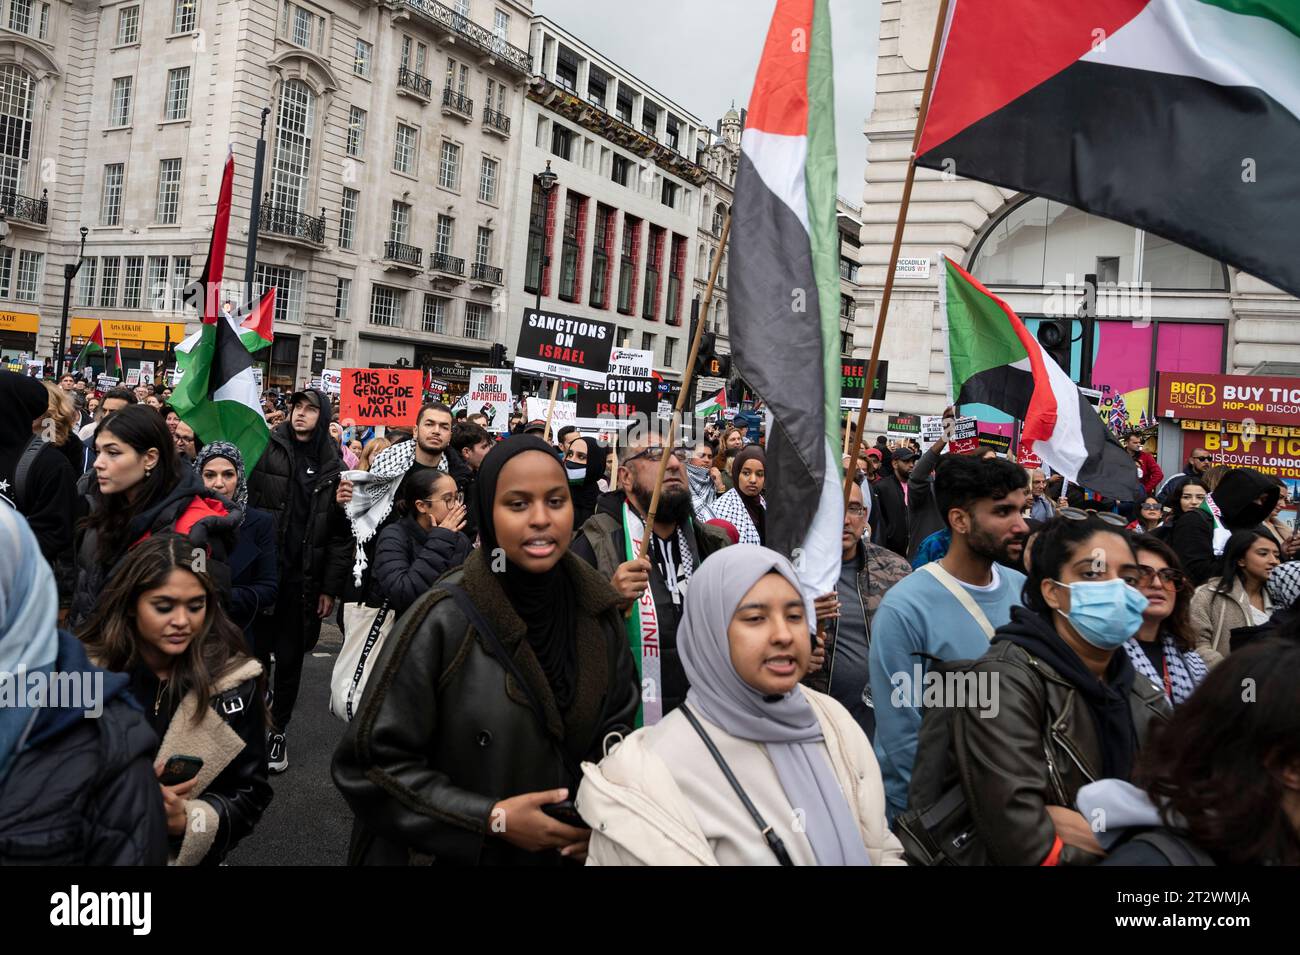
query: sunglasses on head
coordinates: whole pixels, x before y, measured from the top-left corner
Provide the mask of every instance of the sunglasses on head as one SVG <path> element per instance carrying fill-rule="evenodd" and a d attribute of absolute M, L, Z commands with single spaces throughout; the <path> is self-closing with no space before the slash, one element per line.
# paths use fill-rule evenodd
<path fill-rule="evenodd" d="M 1117 514 L 1109 512 L 1100 512 L 1090 509 L 1083 509 L 1072 507 L 1066 507 L 1059 511 L 1059 516 L 1072 520 L 1081 521 L 1095 519 L 1114 526 L 1125 527 L 1128 523 L 1124 518 Z"/>

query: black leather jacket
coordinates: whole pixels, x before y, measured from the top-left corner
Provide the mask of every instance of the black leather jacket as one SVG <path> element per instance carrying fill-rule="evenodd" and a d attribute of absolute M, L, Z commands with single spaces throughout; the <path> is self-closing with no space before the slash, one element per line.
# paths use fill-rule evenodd
<path fill-rule="evenodd" d="M 527 697 L 487 649 L 453 600 L 437 587 L 423 596 L 396 622 L 375 664 L 359 710 L 334 755 L 333 779 L 356 815 L 349 860 L 351 864 L 399 865 L 428 863 L 554 865 L 561 861 L 557 852 L 530 853 L 514 847 L 491 832 L 493 806 L 506 797 L 564 787 L 575 793 L 578 762 L 601 759 L 606 734 L 631 731 L 640 697 L 637 676 L 617 606 L 619 596 L 595 571 L 570 554 L 562 558 L 577 591 L 576 638 L 577 670 L 574 703 L 561 715 L 549 685 L 487 557 L 479 550 L 459 569 L 443 579 L 461 584 L 530 683 L 549 717 L 544 731 Z"/>

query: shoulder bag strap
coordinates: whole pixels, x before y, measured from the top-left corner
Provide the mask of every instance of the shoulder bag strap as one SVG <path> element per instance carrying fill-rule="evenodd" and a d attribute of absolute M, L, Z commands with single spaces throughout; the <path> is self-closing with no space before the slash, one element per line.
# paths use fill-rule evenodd
<path fill-rule="evenodd" d="M 767 823 L 749 798 L 712 740 L 689 707 L 683 704 L 679 709 L 699 736 L 710 753 L 729 784 L 760 831 L 771 850 L 782 866 L 790 866 L 794 865 L 781 839 Z"/>
<path fill-rule="evenodd" d="M 20 510 L 28 506 L 27 495 L 27 488 L 30 470 L 45 443 L 41 435 L 33 435 L 24 449 L 15 467 L 14 500 Z"/>
<path fill-rule="evenodd" d="M 947 589 L 982 629 L 988 639 L 992 640 L 995 630 L 982 610 L 970 594 L 953 575 L 935 561 L 931 561 L 920 568 L 932 575 L 939 583 Z"/>

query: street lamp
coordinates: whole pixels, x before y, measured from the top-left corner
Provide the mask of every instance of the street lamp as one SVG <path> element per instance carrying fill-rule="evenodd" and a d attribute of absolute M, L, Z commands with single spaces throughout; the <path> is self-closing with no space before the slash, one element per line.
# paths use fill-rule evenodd
<path fill-rule="evenodd" d="M 537 278 L 536 311 L 540 313 L 542 307 L 541 303 L 542 295 L 542 282 L 545 270 L 550 265 L 550 257 L 547 251 L 546 239 L 545 235 L 546 221 L 549 211 L 549 195 L 558 183 L 558 176 L 551 169 L 551 162 L 548 160 L 544 171 L 537 175 L 537 181 L 543 200 L 542 209 L 543 223 L 542 221 L 543 241 L 542 254 Z"/>
<path fill-rule="evenodd" d="M 78 258 L 75 264 L 69 263 L 64 266 L 65 287 L 64 291 L 61 322 L 56 365 L 56 380 L 62 377 L 66 352 L 66 342 L 71 288 L 73 280 L 78 274 L 84 261 L 84 248 L 88 231 L 88 227 L 82 226 L 80 230 L 80 246 Z"/>

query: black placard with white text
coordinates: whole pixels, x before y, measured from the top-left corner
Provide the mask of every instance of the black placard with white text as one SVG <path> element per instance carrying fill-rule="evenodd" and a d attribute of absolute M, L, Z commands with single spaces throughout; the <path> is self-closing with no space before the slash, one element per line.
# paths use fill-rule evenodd
<path fill-rule="evenodd" d="M 524 313 L 514 364 L 515 369 L 546 378 L 558 378 L 604 385 L 609 367 L 611 350 L 614 343 L 615 326 L 609 323 L 527 308 Z"/>

